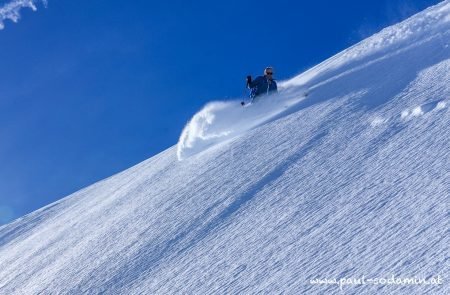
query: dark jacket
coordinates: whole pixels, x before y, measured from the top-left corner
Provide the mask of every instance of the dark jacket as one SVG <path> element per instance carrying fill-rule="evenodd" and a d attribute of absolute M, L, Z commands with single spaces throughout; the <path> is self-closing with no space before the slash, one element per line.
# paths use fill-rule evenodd
<path fill-rule="evenodd" d="M 271 80 L 269 79 L 265 76 L 259 76 L 249 83 L 248 82 L 247 87 L 251 90 L 250 94 L 250 98 L 254 98 L 261 95 L 277 92 L 277 85 L 275 80 Z"/>

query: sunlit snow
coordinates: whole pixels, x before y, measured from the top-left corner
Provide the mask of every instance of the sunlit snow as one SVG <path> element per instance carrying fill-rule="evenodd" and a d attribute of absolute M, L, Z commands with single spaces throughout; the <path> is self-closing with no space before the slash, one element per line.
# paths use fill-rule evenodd
<path fill-rule="evenodd" d="M 280 83 L 281 93 L 244 109 L 236 101 L 211 102 L 198 112 L 186 126 L 177 145 L 129 169 L 84 189 L 0 228 L 0 294 L 345 294 L 448 294 L 448 256 L 450 252 L 448 209 L 450 169 L 450 52 L 448 45 L 450 38 L 450 1 L 444 1 L 397 25 L 388 28 L 292 79 Z M 437 284 L 373 284 L 366 279 L 393 278 L 433 279 Z M 363 278 L 367 284 L 318 284 L 319 281 Z"/>

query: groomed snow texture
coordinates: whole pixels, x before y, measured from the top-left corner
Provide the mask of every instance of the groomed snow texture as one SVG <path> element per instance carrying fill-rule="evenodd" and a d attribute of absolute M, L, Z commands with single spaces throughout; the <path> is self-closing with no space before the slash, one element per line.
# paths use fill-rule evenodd
<path fill-rule="evenodd" d="M 238 101 L 214 102 L 201 110 L 208 120 L 193 118 L 184 131 L 179 144 L 125 171 L 86 188 L 0 228 L 0 294 L 349 294 L 449 294 L 449 252 L 450 82 L 450 1 L 444 1 L 359 43 L 292 79 L 281 83 L 282 93 L 257 105 L 241 108 Z M 373 285 L 345 286 L 342 292 L 337 285 L 314 285 L 309 281 L 318 278 L 391 277 L 442 277 L 443 285 Z"/>

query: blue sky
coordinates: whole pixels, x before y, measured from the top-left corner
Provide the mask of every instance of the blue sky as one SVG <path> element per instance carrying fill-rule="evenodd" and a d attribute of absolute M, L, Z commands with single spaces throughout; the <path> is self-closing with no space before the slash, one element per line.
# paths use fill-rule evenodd
<path fill-rule="evenodd" d="M 175 144 L 185 123 L 206 102 L 219 99 L 233 99 L 244 95 L 245 75 L 259 75 L 265 66 L 274 65 L 278 80 L 288 79 L 387 26 L 395 23 L 439 1 L 414 0 L 334 1 L 148 1 L 56 1 L 49 0 L 46 8 L 39 2 L 37 13 L 27 8 L 21 10 L 21 20 L 17 23 L 6 21 L 0 37 L 0 225 L 10 221 L 146 159 Z M 12 1 L 0 0 L 0 7 Z"/>

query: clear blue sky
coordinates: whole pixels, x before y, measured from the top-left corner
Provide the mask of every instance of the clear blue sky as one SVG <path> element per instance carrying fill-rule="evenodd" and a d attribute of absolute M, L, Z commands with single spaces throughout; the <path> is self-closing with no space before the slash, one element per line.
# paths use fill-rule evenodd
<path fill-rule="evenodd" d="M 185 123 L 202 105 L 211 100 L 236 98 L 243 95 L 246 74 L 259 75 L 266 65 L 274 65 L 277 79 L 282 80 L 293 76 L 389 25 L 397 22 L 439 1 L 423 0 L 377 0 L 369 1 L 353 0 L 331 1 L 177 1 L 117 1 L 113 0 L 79 1 L 65 1 L 49 0 L 47 9 L 40 4 L 36 13 L 23 8 L 19 23 L 6 22 L 4 30 L 0 31 L 0 224 L 10 221 L 146 159 L 175 144 Z M 0 0 L 0 7 L 10 1 Z"/>

